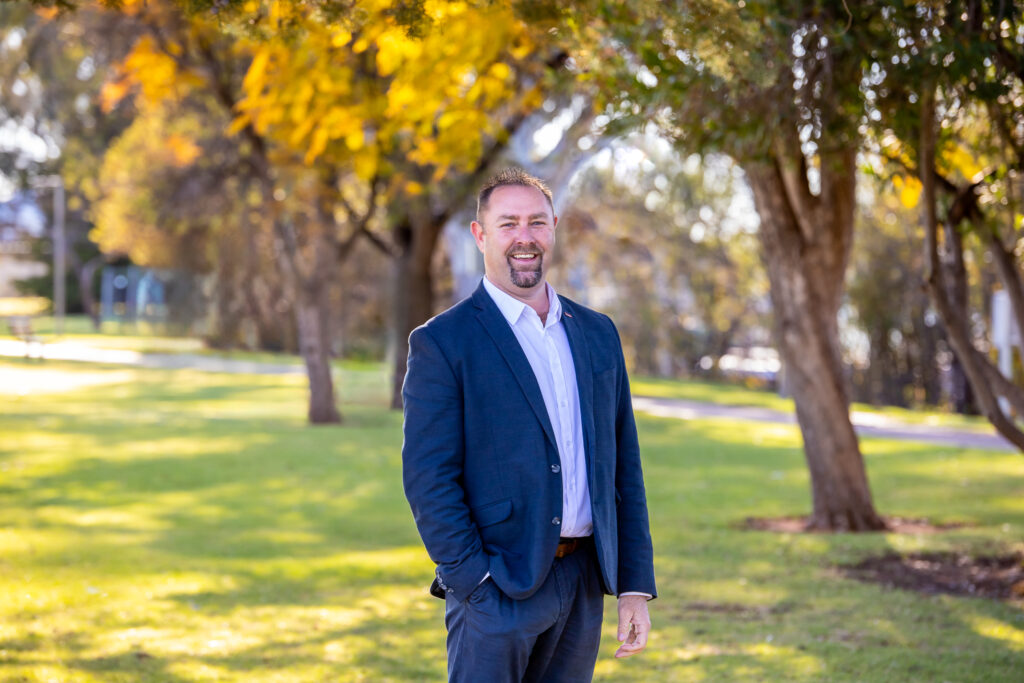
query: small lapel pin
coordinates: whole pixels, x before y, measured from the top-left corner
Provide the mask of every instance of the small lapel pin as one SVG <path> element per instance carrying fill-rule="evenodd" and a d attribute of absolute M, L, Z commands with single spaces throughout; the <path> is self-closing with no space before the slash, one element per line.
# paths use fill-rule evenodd
<path fill-rule="evenodd" d="M 567 311 L 563 314 L 567 317 L 571 318 L 573 317 L 571 313 Z"/>

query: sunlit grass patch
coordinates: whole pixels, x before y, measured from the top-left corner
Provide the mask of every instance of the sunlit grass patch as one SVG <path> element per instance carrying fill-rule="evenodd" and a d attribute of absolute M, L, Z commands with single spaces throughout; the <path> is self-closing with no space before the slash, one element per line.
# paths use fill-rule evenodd
<path fill-rule="evenodd" d="M 433 567 L 418 538 L 401 487 L 401 415 L 386 409 L 387 377 L 377 366 L 341 369 L 343 426 L 306 426 L 304 378 L 115 368 L 70 363 L 0 361 L 0 369 L 46 367 L 66 374 L 109 373 L 118 380 L 5 398 L 0 430 L 0 658 L 5 681 L 431 681 L 444 679 L 443 604 L 426 593 Z M 735 527 L 745 516 L 798 515 L 810 510 L 807 472 L 796 427 L 718 420 L 688 422 L 639 416 L 660 596 L 651 606 L 655 629 L 649 653 L 615 662 L 613 603 L 609 599 L 597 681 L 828 681 L 1013 680 L 1024 677 L 1020 644 L 1024 611 L 1010 604 L 962 598 L 920 596 L 843 579 L 833 565 L 887 551 L 1021 549 L 1024 460 L 1018 455 L 943 448 L 895 441 L 864 439 L 863 448 L 880 512 L 969 521 L 974 525 L 939 534 L 838 536 L 747 532 Z"/>

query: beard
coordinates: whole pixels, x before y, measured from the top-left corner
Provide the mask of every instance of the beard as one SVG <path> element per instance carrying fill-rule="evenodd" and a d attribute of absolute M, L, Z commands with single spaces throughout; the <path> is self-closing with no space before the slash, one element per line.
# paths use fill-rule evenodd
<path fill-rule="evenodd" d="M 506 257 L 509 264 L 511 281 L 515 286 L 526 289 L 537 286 L 541 281 L 543 277 L 542 265 L 544 255 L 541 249 L 536 245 L 511 247 L 506 253 Z M 524 253 L 535 254 L 537 258 L 536 264 L 525 269 L 521 270 L 512 255 L 514 253 Z"/>

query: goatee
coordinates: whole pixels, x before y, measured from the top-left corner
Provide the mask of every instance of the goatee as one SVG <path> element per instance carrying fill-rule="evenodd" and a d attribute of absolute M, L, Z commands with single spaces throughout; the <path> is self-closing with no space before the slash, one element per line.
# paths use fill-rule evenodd
<path fill-rule="evenodd" d="M 537 286 L 540 282 L 542 278 L 542 273 L 540 269 L 527 271 L 518 271 L 513 268 L 510 269 L 511 280 L 514 285 L 521 288 L 531 288 Z"/>

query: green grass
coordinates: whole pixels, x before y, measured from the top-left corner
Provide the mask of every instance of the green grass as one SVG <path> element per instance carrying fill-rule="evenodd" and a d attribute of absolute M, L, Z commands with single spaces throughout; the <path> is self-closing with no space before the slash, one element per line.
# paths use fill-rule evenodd
<path fill-rule="evenodd" d="M 312 428 L 305 425 L 305 387 L 301 377 L 226 375 L 63 363 L 0 360 L 0 597 L 0 681 L 435 681 L 444 679 L 443 605 L 425 592 L 433 571 L 412 523 L 400 484 L 401 414 L 385 410 L 386 384 L 379 371 L 354 366 L 342 372 L 344 425 Z M 655 631 L 647 654 L 616 662 L 610 599 L 596 681 L 997 681 L 1024 679 L 1024 613 L 1022 606 L 979 599 L 923 596 L 841 579 L 833 565 L 887 549 L 990 551 L 1024 550 L 1024 457 L 868 439 L 862 442 L 878 506 L 886 514 L 971 522 L 973 526 L 933 535 L 790 535 L 739 531 L 734 525 L 748 515 L 800 514 L 809 508 L 807 477 L 795 427 L 714 420 L 686 422 L 639 416 L 661 597 L 651 604 Z"/>

